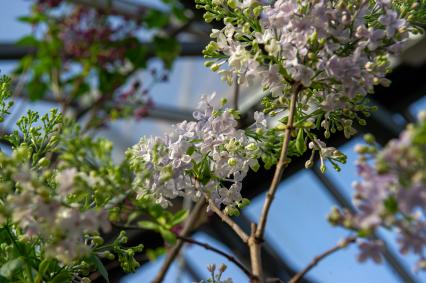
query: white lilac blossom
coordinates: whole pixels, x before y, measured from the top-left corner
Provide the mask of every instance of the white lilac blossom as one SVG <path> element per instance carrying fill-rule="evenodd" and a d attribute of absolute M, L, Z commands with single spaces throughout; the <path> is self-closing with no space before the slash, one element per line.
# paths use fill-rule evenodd
<path fill-rule="evenodd" d="M 402 254 L 413 253 L 418 257 L 417 269 L 426 269 L 425 261 L 426 241 L 426 122 L 425 115 L 421 113 L 419 122 L 415 125 L 411 125 L 401 134 L 399 138 L 391 141 L 380 151 L 375 147 L 373 138 L 367 135 L 366 140 L 370 145 L 355 147 L 361 156 L 358 162 L 358 170 L 361 180 L 354 184 L 355 193 L 354 197 L 355 213 L 343 212 L 336 210 L 330 215 L 331 222 L 358 231 L 359 235 L 365 238 L 359 246 L 361 250 L 359 258 L 362 262 L 369 258 L 376 262 L 381 262 L 379 251 L 383 249 L 383 244 L 379 241 L 374 240 L 372 236 L 377 229 L 383 228 L 395 231 L 397 235 L 397 243 Z"/>
<path fill-rule="evenodd" d="M 372 108 L 368 106 L 365 97 L 368 93 L 372 93 L 375 85 L 388 86 L 390 82 L 385 76 L 390 69 L 389 56 L 398 54 L 408 39 L 409 32 L 415 29 L 406 18 L 416 11 L 417 4 L 413 4 L 410 12 L 401 12 L 400 6 L 390 1 L 373 1 L 281 0 L 269 2 L 257 1 L 241 1 L 237 0 L 223 1 L 197 0 L 198 7 L 206 9 L 205 17 L 207 21 L 214 20 L 224 20 L 225 27 L 220 30 L 213 30 L 211 36 L 214 40 L 204 50 L 205 57 L 210 60 L 205 64 L 223 76 L 226 81 L 232 83 L 236 75 L 240 84 L 251 83 L 257 79 L 268 93 L 272 94 L 272 100 L 280 102 L 270 104 L 264 111 L 273 114 L 289 108 L 289 103 L 282 103 L 279 97 L 289 98 L 295 85 L 301 85 L 298 102 L 303 110 L 300 115 L 309 115 L 316 120 L 326 123 L 325 132 L 326 137 L 337 130 L 344 130 L 347 138 L 355 133 L 353 122 L 364 125 L 365 121 L 361 116 L 368 116 Z"/>
<path fill-rule="evenodd" d="M 7 199 L 7 208 L 11 213 L 11 218 L 14 223 L 18 223 L 20 228 L 23 229 L 24 235 L 29 238 L 38 237 L 44 241 L 46 255 L 55 258 L 64 263 L 68 264 L 77 259 L 89 253 L 90 248 L 86 243 L 90 236 L 97 234 L 100 230 L 107 232 L 111 229 L 106 211 L 99 209 L 82 209 L 81 206 L 71 203 L 65 203 L 66 195 L 72 192 L 75 186 L 74 179 L 78 173 L 76 169 L 71 169 L 65 169 L 57 174 L 57 197 L 51 197 L 47 188 L 35 182 L 30 173 L 23 170 L 18 174 L 14 178 L 18 185 L 18 189 L 14 194 L 10 194 Z"/>
<path fill-rule="evenodd" d="M 263 12 L 257 20 L 258 27 L 248 27 L 248 23 L 226 21 L 226 26 L 221 30 L 213 30 L 212 37 L 217 41 L 206 49 L 226 55 L 229 68 L 220 71 L 228 81 L 232 81 L 232 74 L 238 74 L 241 83 L 247 82 L 246 74 L 258 74 L 264 85 L 271 90 L 274 95 L 287 95 L 281 91 L 293 81 L 301 82 L 304 87 L 320 88 L 328 94 L 351 98 L 358 94 L 364 95 L 372 91 L 375 84 L 389 84 L 384 77 L 389 67 L 386 57 L 390 54 L 395 54 L 395 48 L 408 39 L 408 22 L 395 11 L 390 3 L 382 2 L 372 5 L 367 1 L 352 1 L 348 3 L 322 0 L 314 1 L 281 0 L 263 6 Z M 371 23 L 368 19 L 373 12 L 381 14 L 377 22 Z M 229 2 L 217 5 L 229 5 Z M 255 2 L 252 6 L 261 4 Z M 216 70 L 223 62 L 216 66 Z"/>
<path fill-rule="evenodd" d="M 225 205 L 229 211 L 245 202 L 240 193 L 242 181 L 250 168 L 256 170 L 259 166 L 258 159 L 260 155 L 260 150 L 255 140 L 247 136 L 243 130 L 237 128 L 238 124 L 233 109 L 224 109 L 213 104 L 214 93 L 211 97 L 203 96 L 199 105 L 199 110 L 194 113 L 195 121 L 189 122 L 185 121 L 174 126 L 173 130 L 163 138 L 142 138 L 140 142 L 133 147 L 130 152 L 133 158 L 134 168 L 139 167 L 134 185 L 139 197 L 149 196 L 155 199 L 157 203 L 164 207 L 171 205 L 171 200 L 177 197 L 188 197 L 193 200 L 199 199 L 204 193 L 208 194 L 217 206 Z M 255 113 L 256 128 L 260 130 L 266 129 L 266 123 L 263 113 Z"/>

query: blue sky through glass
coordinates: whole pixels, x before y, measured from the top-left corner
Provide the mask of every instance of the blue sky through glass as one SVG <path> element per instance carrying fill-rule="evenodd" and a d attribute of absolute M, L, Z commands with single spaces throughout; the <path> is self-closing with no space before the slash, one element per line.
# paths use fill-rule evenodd
<path fill-rule="evenodd" d="M 317 255 L 332 247 L 341 239 L 348 235 L 348 232 L 333 227 L 327 222 L 326 217 L 331 208 L 334 204 L 312 172 L 305 170 L 291 177 L 281 184 L 272 207 L 266 232 L 267 241 L 297 270 L 302 269 Z M 353 246 L 331 256 L 322 262 L 309 273 L 308 277 L 318 282 L 336 283 L 383 282 L 399 282 L 386 265 L 379 266 L 369 263 L 361 264 L 357 263 L 356 258 L 357 249 Z M 263 198 L 259 197 L 253 201 L 251 205 L 246 210 L 250 218 L 254 219 L 260 213 Z"/>
<path fill-rule="evenodd" d="M 234 280 L 235 283 L 242 282 L 247 282 L 247 278 L 234 264 L 218 254 L 210 252 L 199 246 L 193 245 L 186 245 L 184 249 L 184 257 L 203 279 L 209 279 L 209 273 L 207 269 L 207 265 L 213 263 L 218 267 L 221 263 L 226 264 L 227 269 L 223 275 L 223 279 L 230 277 Z M 137 273 L 128 276 L 122 280 L 122 283 L 145 282 L 149 282 L 153 279 L 161 265 L 163 258 L 157 261 L 141 268 Z M 192 237 L 199 241 L 207 243 L 214 247 L 226 252 L 231 255 L 234 255 L 228 248 L 205 233 L 198 233 Z M 174 264 L 166 277 L 164 283 L 185 283 L 192 282 L 188 276 L 186 281 L 180 281 L 176 278 L 179 273 L 179 264 Z M 147 281 L 141 281 L 142 279 Z"/>

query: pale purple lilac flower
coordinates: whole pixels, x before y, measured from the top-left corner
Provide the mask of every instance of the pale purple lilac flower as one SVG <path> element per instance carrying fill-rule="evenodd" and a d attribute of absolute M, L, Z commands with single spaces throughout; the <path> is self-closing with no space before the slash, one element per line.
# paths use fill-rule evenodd
<path fill-rule="evenodd" d="M 171 200 L 177 197 L 188 197 L 193 200 L 200 198 L 203 193 L 207 193 L 218 206 L 224 205 L 231 208 L 236 206 L 242 199 L 241 192 L 241 183 L 250 168 L 258 168 L 259 149 L 254 140 L 248 137 L 243 130 L 237 129 L 238 124 L 230 110 L 215 106 L 213 102 L 214 94 L 209 97 L 203 96 L 199 105 L 199 110 L 194 113 L 195 121 L 189 122 L 185 121 L 174 126 L 173 131 L 163 138 L 144 138 L 132 148 L 131 153 L 137 162 L 143 164 L 144 168 L 137 175 L 134 185 L 139 197 L 151 197 L 159 204 L 164 207 L 171 205 Z M 204 182 L 195 176 L 194 170 L 205 163 L 205 170 L 209 171 L 211 175 L 209 179 Z M 255 127 L 259 129 L 266 129 L 266 121 L 263 113 L 255 113 L 256 122 Z M 224 182 L 228 182 L 230 186 L 224 186 Z"/>
<path fill-rule="evenodd" d="M 425 271 L 426 233 L 426 145 L 423 141 L 426 137 L 426 115 L 422 114 L 418 116 L 420 120 L 416 125 L 411 125 L 396 139 L 389 142 L 383 149 L 379 151 L 371 145 L 368 147 L 358 146 L 357 150 L 362 154 L 358 162 L 358 174 L 362 179 L 354 184 L 355 193 L 353 202 L 357 211 L 352 214 L 347 211 L 343 213 L 334 211 L 334 215 L 331 215 L 332 222 L 357 231 L 366 237 L 359 246 L 361 253 L 359 257 L 361 261 L 371 259 L 376 262 L 380 262 L 379 258 L 380 244 L 374 240 L 373 234 L 382 228 L 394 231 L 397 235 L 397 243 L 402 254 L 412 253 L 418 257 L 416 269 Z"/>
<path fill-rule="evenodd" d="M 51 198 L 42 193 L 44 188 L 38 188 L 27 182 L 26 178 L 21 180 L 22 174 L 14 179 L 21 185 L 22 183 L 25 189 L 14 194 L 9 195 L 7 201 L 7 206 L 10 210 L 12 214 L 12 220 L 22 228 L 26 237 L 40 237 L 45 243 L 46 253 L 64 263 L 69 263 L 89 253 L 90 248 L 85 242 L 86 235 L 96 234 L 101 230 L 107 233 L 110 229 L 110 225 L 106 211 L 99 209 L 81 209 L 81 207 L 73 204 L 64 205 L 65 198 L 65 193 L 71 193 L 75 185 L 74 178 L 77 173 L 75 169 L 66 169 L 58 173 L 57 181 L 62 181 L 58 183 L 58 198 Z"/>
<path fill-rule="evenodd" d="M 372 92 L 375 84 L 389 85 L 389 81 L 384 78 L 390 64 L 382 60 L 390 54 L 398 53 L 408 37 L 408 22 L 393 9 L 389 1 L 379 1 L 373 6 L 366 1 L 353 2 L 350 6 L 338 5 L 332 1 L 321 0 L 315 1 L 278 0 L 270 4 L 263 4 L 263 13 L 259 20 L 261 31 L 248 33 L 243 25 L 233 25 L 229 23 L 221 30 L 215 30 L 211 36 L 217 40 L 218 50 L 228 57 L 228 67 L 219 71 L 231 84 L 233 75 L 237 75 L 240 83 L 252 82 L 255 74 L 265 88 L 275 96 L 288 96 L 290 80 L 282 74 L 281 68 L 285 69 L 292 80 L 299 82 L 305 87 L 309 87 L 319 82 L 324 88 L 309 100 L 320 108 L 326 105 L 326 112 L 337 110 L 351 106 L 346 103 L 346 99 Z M 380 13 L 379 22 L 383 26 L 371 26 L 366 18 L 373 8 Z M 264 45 L 262 52 L 256 51 L 255 44 Z M 225 67 L 223 60 L 219 65 Z M 330 95 L 334 99 L 327 99 Z M 248 40 L 239 40 L 243 37 Z M 264 55 L 268 58 L 265 62 Z"/>

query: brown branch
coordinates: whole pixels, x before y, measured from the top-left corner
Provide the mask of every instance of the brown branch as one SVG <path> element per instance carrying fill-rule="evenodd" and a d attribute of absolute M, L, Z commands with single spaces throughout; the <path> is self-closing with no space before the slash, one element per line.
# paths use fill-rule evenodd
<path fill-rule="evenodd" d="M 232 100 L 234 110 L 238 110 L 239 108 L 239 98 L 240 86 L 238 82 L 238 78 L 239 77 L 235 76 L 234 81 L 233 102 Z"/>
<path fill-rule="evenodd" d="M 258 283 L 263 282 L 263 274 L 261 256 L 261 245 L 263 241 L 263 237 L 270 208 L 279 184 L 280 184 L 283 172 L 287 164 L 287 155 L 293 127 L 293 123 L 296 110 L 297 101 L 299 92 L 303 89 L 301 83 L 294 83 L 289 110 L 287 126 L 285 130 L 282 148 L 279 160 L 276 166 L 276 169 L 269 189 L 266 196 L 260 217 L 258 226 L 252 223 L 252 232 L 248 241 L 250 253 L 250 257 L 252 269 L 252 273 L 254 274 L 254 278 L 253 283 Z"/>
<path fill-rule="evenodd" d="M 330 249 L 317 256 L 301 271 L 291 278 L 289 282 L 287 283 L 295 283 L 300 282 L 300 281 L 306 273 L 307 273 L 321 261 L 330 255 L 346 247 L 350 244 L 355 242 L 356 241 L 356 237 L 349 237 L 347 238 Z"/>
<path fill-rule="evenodd" d="M 251 234 L 248 241 L 249 252 L 250 252 L 251 269 L 254 276 L 252 277 L 250 282 L 254 283 L 258 283 L 263 282 L 263 271 L 261 257 L 261 242 L 255 237 L 256 229 L 257 231 L 257 226 L 255 223 L 251 223 Z"/>
<path fill-rule="evenodd" d="M 215 204 L 214 202 L 205 195 L 206 199 L 208 199 L 210 209 L 217 214 L 220 219 L 231 227 L 234 231 L 241 239 L 244 243 L 248 243 L 249 236 L 242 230 L 240 226 L 227 215 L 220 210 Z"/>
<path fill-rule="evenodd" d="M 179 253 L 183 245 L 184 241 L 179 239 L 175 245 L 170 251 L 167 256 L 161 268 L 157 274 L 157 276 L 153 279 L 152 283 L 160 283 L 163 281 L 166 274 L 174 260 Z M 205 198 L 201 198 L 196 204 L 192 210 L 187 220 L 186 220 L 180 236 L 184 237 L 188 236 L 191 231 L 192 227 L 194 223 L 198 218 L 200 213 L 204 207 L 205 203 Z"/>
<path fill-rule="evenodd" d="M 293 88 L 293 92 L 291 98 L 287 126 L 285 130 L 284 139 L 279 160 L 276 166 L 276 168 L 271 185 L 267 193 L 263 208 L 260 217 L 258 227 L 256 231 L 256 239 L 262 240 L 270 208 L 279 184 L 280 184 L 282 176 L 284 170 L 287 165 L 287 155 L 290 141 L 291 137 L 291 133 L 293 129 L 293 123 L 295 114 L 298 95 L 302 89 L 302 85 L 300 83 L 296 83 Z"/>
<path fill-rule="evenodd" d="M 238 267 L 250 278 L 254 277 L 253 276 L 251 272 L 233 256 L 228 254 L 227 253 L 212 246 L 206 243 L 200 242 L 191 238 L 181 236 L 177 236 L 177 238 L 189 243 L 197 245 L 202 247 L 213 252 L 214 252 L 223 256 L 233 263 Z"/>

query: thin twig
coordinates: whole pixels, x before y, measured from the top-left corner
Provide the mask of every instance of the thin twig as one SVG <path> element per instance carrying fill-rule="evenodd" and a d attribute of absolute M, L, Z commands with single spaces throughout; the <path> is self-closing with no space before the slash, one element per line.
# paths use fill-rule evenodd
<path fill-rule="evenodd" d="M 235 76 L 234 81 L 233 102 L 232 100 L 233 105 L 233 109 L 238 110 L 239 108 L 239 98 L 240 86 L 238 82 L 238 78 L 239 77 Z"/>
<path fill-rule="evenodd" d="M 291 278 L 289 282 L 287 283 L 295 283 L 300 282 L 300 281 L 306 273 L 307 273 L 321 261 L 330 255 L 346 247 L 350 244 L 355 242 L 356 241 L 356 237 L 349 237 L 347 238 L 330 249 L 317 256 L 301 271 Z"/>
<path fill-rule="evenodd" d="M 153 279 L 152 283 L 160 283 L 163 281 L 166 274 L 174 260 L 179 253 L 182 247 L 184 242 L 181 240 L 177 240 L 177 242 L 173 248 L 169 252 L 161 268 L 157 274 L 157 276 Z M 188 236 L 191 230 L 193 225 L 198 218 L 205 204 L 204 198 L 201 198 L 196 204 L 192 210 L 187 220 L 186 220 L 180 236 L 184 237 Z"/>
<path fill-rule="evenodd" d="M 293 92 L 291 98 L 290 107 L 288 117 L 287 127 L 286 128 L 282 147 L 279 161 L 278 161 L 271 185 L 267 193 L 261 215 L 260 215 L 258 227 L 256 231 L 256 238 L 262 240 L 270 208 L 279 184 L 280 184 L 283 172 L 287 164 L 287 155 L 290 141 L 291 137 L 291 133 L 293 129 L 293 123 L 296 110 L 297 99 L 299 93 L 302 89 L 302 85 L 300 83 L 296 83 L 293 88 Z"/>
<path fill-rule="evenodd" d="M 227 215 L 220 210 L 213 201 L 206 196 L 205 196 L 208 200 L 210 209 L 217 214 L 219 218 L 227 224 L 228 224 L 241 239 L 244 243 L 248 243 L 249 236 L 242 230 L 240 226 Z"/>
<path fill-rule="evenodd" d="M 197 245 L 214 252 L 223 256 L 240 268 L 249 278 L 253 277 L 252 273 L 242 264 L 233 256 L 228 254 L 227 253 L 212 246 L 207 243 L 202 242 L 195 240 L 191 238 L 181 236 L 177 236 L 177 238 L 189 243 Z"/>

